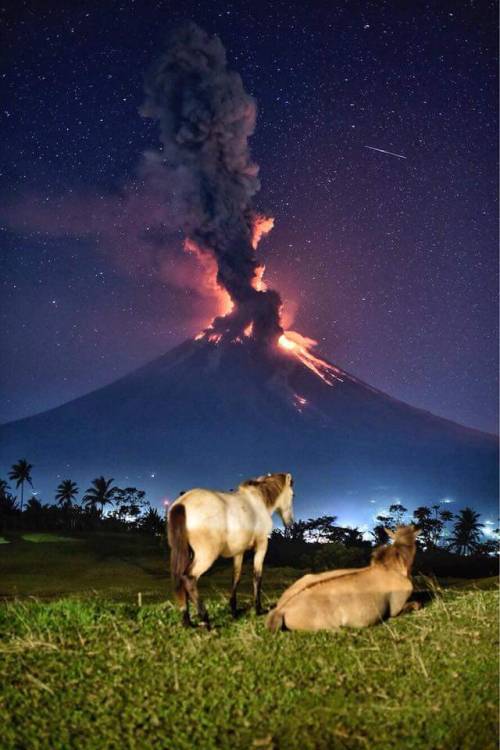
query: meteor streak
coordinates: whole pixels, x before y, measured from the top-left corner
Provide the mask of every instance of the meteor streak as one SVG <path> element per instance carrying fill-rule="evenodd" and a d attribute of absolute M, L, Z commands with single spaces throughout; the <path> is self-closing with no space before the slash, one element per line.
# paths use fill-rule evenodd
<path fill-rule="evenodd" d="M 403 159 L 407 159 L 407 157 L 399 154 L 382 149 L 374 147 L 368 146 L 364 146 L 365 148 L 373 150 L 399 158 Z"/>

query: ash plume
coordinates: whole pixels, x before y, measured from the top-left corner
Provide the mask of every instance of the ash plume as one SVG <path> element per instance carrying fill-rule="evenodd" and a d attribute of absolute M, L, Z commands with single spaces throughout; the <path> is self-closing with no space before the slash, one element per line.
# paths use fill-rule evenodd
<path fill-rule="evenodd" d="M 252 242 L 252 229 L 255 216 L 252 210 L 252 199 L 260 188 L 257 165 L 252 161 L 248 140 L 254 131 L 256 118 L 256 102 L 244 89 L 240 76 L 227 68 L 225 51 L 218 37 L 210 37 L 195 24 L 188 24 L 173 35 L 166 53 L 157 61 L 145 81 L 146 98 L 141 111 L 143 116 L 158 120 L 160 127 L 161 150 L 146 152 L 142 168 L 143 176 L 162 192 L 179 218 L 179 223 L 189 242 L 194 243 L 200 251 L 213 257 L 217 264 L 217 281 L 230 295 L 233 305 L 231 313 L 214 321 L 213 328 L 223 334 L 238 335 L 252 322 L 254 337 L 260 340 L 274 340 L 283 332 L 280 323 L 281 298 L 276 291 L 256 288 L 259 265 Z"/>

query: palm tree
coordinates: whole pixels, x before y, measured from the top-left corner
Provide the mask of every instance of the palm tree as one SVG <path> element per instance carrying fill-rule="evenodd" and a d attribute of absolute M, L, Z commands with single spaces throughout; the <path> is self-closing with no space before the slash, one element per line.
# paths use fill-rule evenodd
<path fill-rule="evenodd" d="M 22 513 L 23 508 L 24 490 L 24 483 L 28 482 L 32 488 L 33 486 L 31 475 L 32 465 L 28 463 L 26 459 L 20 459 L 17 464 L 13 465 L 9 474 L 9 479 L 16 482 L 16 489 L 21 485 L 21 503 L 20 508 Z"/>
<path fill-rule="evenodd" d="M 59 505 L 68 508 L 77 495 L 79 491 L 77 484 L 70 479 L 61 481 L 56 490 L 55 499 Z"/>
<path fill-rule="evenodd" d="M 5 514 L 5 516 L 17 510 L 17 505 L 15 497 L 11 494 L 9 486 L 5 479 L 0 479 L 0 517 Z"/>
<path fill-rule="evenodd" d="M 92 481 L 91 487 L 87 489 L 83 499 L 83 503 L 95 510 L 97 505 L 101 505 L 101 516 L 103 511 L 104 505 L 113 503 L 113 499 L 115 494 L 118 489 L 116 486 L 112 486 L 113 478 L 106 480 L 103 475 Z"/>
<path fill-rule="evenodd" d="M 457 520 L 454 526 L 450 544 L 450 548 L 456 550 L 458 554 L 468 555 L 474 552 L 478 545 L 480 540 L 481 529 L 483 525 L 479 521 L 480 514 L 468 507 L 458 512 L 460 513 L 456 516 Z"/>

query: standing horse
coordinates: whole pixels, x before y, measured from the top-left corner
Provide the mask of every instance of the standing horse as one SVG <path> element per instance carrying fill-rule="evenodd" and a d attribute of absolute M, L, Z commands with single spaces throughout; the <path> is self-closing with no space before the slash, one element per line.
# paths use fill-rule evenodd
<path fill-rule="evenodd" d="M 272 529 L 272 516 L 275 511 L 279 513 L 285 525 L 293 523 L 293 481 L 290 474 L 276 473 L 245 481 L 233 492 L 220 492 L 203 489 L 193 489 L 183 494 L 172 504 L 168 517 L 168 539 L 171 550 L 171 569 L 176 597 L 183 611 L 183 624 L 190 627 L 189 602 L 194 605 L 202 622 L 209 628 L 208 613 L 198 593 L 197 582 L 200 576 L 209 569 L 219 556 L 233 557 L 233 577 L 230 603 L 232 614 L 236 615 L 236 591 L 240 579 L 244 551 L 254 549 L 254 600 L 257 613 L 261 613 L 261 587 L 263 563 L 268 544 L 268 537 Z"/>
<path fill-rule="evenodd" d="M 399 526 L 395 532 L 386 529 L 394 544 L 377 548 L 372 555 L 371 565 L 365 568 L 330 571 L 315 575 L 305 575 L 287 589 L 269 615 L 266 622 L 268 628 L 274 631 L 279 629 L 303 630 L 335 629 L 343 626 L 354 627 L 365 627 L 397 615 L 406 609 L 416 609 L 416 603 L 406 604 L 413 590 L 410 574 L 416 551 L 416 538 L 420 529 L 410 526 Z"/>

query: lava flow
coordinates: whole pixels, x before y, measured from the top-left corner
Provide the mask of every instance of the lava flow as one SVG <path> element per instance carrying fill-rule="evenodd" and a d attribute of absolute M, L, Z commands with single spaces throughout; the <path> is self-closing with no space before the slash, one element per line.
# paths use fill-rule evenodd
<path fill-rule="evenodd" d="M 280 337 L 277 344 L 283 349 L 299 359 L 302 363 L 322 379 L 326 383 L 331 387 L 336 381 L 343 382 L 343 380 L 340 376 L 340 371 L 334 366 L 316 356 L 312 353 L 311 348 L 317 346 L 317 341 L 311 338 L 305 337 L 294 331 L 285 331 Z"/>

